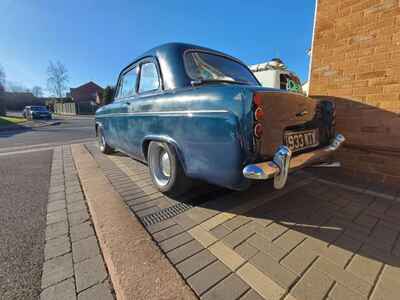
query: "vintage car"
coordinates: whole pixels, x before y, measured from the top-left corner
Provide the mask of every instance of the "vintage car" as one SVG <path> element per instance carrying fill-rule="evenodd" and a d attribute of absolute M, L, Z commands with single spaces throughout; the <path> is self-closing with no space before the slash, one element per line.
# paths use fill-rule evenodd
<path fill-rule="evenodd" d="M 252 180 L 274 179 L 274 188 L 283 189 L 290 171 L 324 161 L 344 142 L 344 136 L 335 133 L 335 105 L 328 101 L 319 101 L 291 92 L 261 87 L 259 82 L 246 65 L 237 59 L 226 54 L 200 46 L 178 43 L 170 43 L 155 48 L 138 57 L 120 73 L 113 102 L 97 110 L 95 125 L 101 151 L 109 154 L 115 149 L 148 164 L 153 183 L 162 192 L 174 195 L 181 193 L 189 187 L 193 179 L 199 179 L 214 184 L 236 190 L 246 189 Z"/>

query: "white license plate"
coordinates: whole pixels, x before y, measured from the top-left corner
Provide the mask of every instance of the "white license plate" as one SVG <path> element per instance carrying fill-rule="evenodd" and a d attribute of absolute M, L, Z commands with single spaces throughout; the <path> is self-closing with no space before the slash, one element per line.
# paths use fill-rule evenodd
<path fill-rule="evenodd" d="M 285 144 L 288 148 L 294 152 L 318 146 L 319 142 L 318 133 L 316 129 L 312 130 L 310 130 L 298 132 L 285 132 L 284 138 L 285 140 Z"/>

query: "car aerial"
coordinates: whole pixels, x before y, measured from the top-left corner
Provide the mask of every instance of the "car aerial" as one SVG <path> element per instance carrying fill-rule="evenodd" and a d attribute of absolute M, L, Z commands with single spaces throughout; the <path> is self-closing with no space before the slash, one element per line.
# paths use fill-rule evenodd
<path fill-rule="evenodd" d="M 275 189 L 284 188 L 289 172 L 313 164 L 327 161 L 332 153 L 343 143 L 345 137 L 335 132 L 335 104 L 329 101 L 318 101 L 300 94 L 276 89 L 262 87 L 257 79 L 245 64 L 232 56 L 210 49 L 194 45 L 179 43 L 169 43 L 152 49 L 137 58 L 120 72 L 113 102 L 97 109 L 95 127 L 100 149 L 104 153 L 110 153 L 114 150 L 122 151 L 133 158 L 147 163 L 153 183 L 162 192 L 176 196 L 188 189 L 194 178 L 235 190 L 245 190 L 253 180 L 273 179 Z"/>
<path fill-rule="evenodd" d="M 23 116 L 28 119 L 32 120 L 37 119 L 44 119 L 48 120 L 52 118 L 51 112 L 44 106 L 26 106 L 23 112 Z"/>

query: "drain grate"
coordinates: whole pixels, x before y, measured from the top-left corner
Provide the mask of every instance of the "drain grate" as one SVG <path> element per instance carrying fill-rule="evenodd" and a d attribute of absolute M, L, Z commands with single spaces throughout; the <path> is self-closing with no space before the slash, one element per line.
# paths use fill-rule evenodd
<path fill-rule="evenodd" d="M 151 225 L 153 225 L 176 216 L 192 208 L 193 206 L 189 204 L 185 203 L 179 203 L 177 204 L 167 208 L 162 209 L 159 211 L 145 216 L 141 218 L 141 222 L 147 227 Z"/>

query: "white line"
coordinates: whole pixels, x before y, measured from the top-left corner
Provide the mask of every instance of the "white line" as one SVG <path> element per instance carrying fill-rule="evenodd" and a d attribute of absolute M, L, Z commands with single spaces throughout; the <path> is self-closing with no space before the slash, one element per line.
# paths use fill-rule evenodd
<path fill-rule="evenodd" d="M 20 154 L 35 152 L 50 150 L 52 150 L 56 148 L 57 147 L 47 147 L 45 148 L 33 149 L 17 151 L 2 153 L 0 153 L 0 157 L 5 156 Z"/>
<path fill-rule="evenodd" d="M 27 153 L 39 151 L 51 150 L 59 146 L 66 145 L 83 143 L 96 141 L 94 140 L 96 139 L 93 138 L 89 139 L 72 140 L 66 143 L 56 143 L 42 144 L 29 146 L 15 147 L 1 149 L 0 156 L 5 156 L 10 155 Z M 12 150 L 7 152 L 2 150 Z M 11 151 L 14 150 L 16 151 Z"/>
<path fill-rule="evenodd" d="M 85 139 L 80 139 L 72 140 L 66 143 L 67 142 L 61 142 L 47 143 L 39 144 L 27 145 L 11 147 L 3 148 L 0 149 L 0 153 L 3 152 L 5 152 L 9 150 L 26 150 L 32 148 L 45 147 L 50 146 L 54 146 L 66 144 L 77 143 L 95 140 L 95 138 L 87 138 Z"/>

